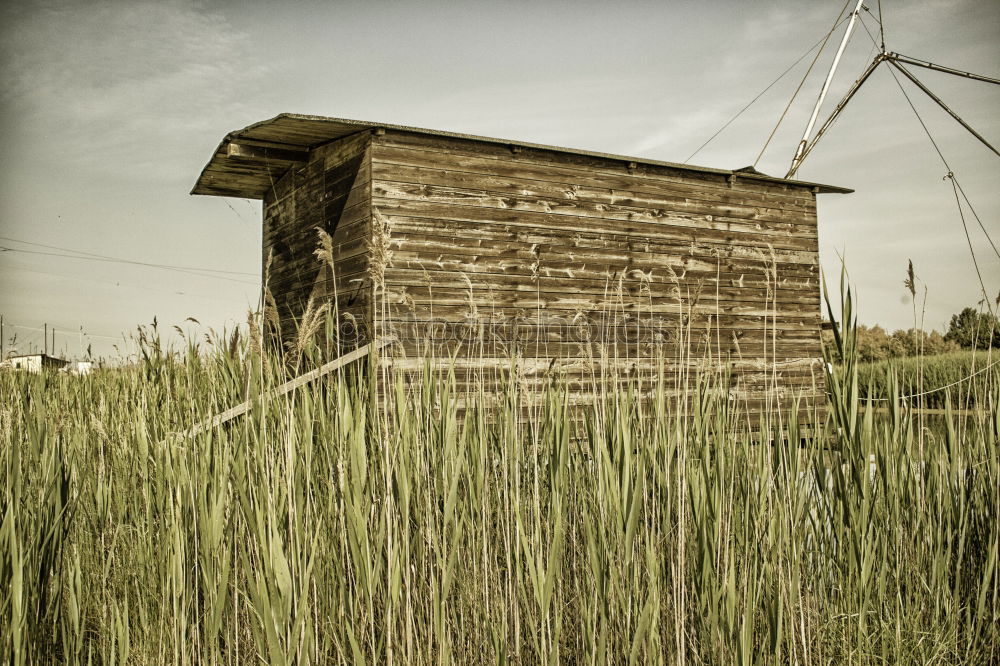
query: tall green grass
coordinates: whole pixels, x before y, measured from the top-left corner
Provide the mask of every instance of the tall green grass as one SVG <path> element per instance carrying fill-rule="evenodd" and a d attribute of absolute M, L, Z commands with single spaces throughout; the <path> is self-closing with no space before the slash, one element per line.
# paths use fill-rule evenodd
<path fill-rule="evenodd" d="M 693 385 L 683 414 L 659 387 L 647 396 L 626 385 L 573 415 L 559 379 L 532 395 L 513 381 L 498 402 L 473 393 L 465 410 L 456 409 L 454 376 L 428 367 L 422 382 L 388 377 L 383 400 L 375 403 L 379 372 L 365 364 L 261 405 L 221 428 L 186 438 L 178 432 L 285 379 L 282 365 L 247 341 L 167 353 L 153 337 L 142 339 L 139 364 L 83 377 L 0 373 L 0 658 L 8 664 L 444 664 L 997 663 L 1000 659 L 997 562 L 1000 401 L 994 392 L 960 428 L 948 417 L 938 433 L 920 431 L 894 401 L 885 414 L 862 410 L 848 314 L 837 340 L 848 361 L 830 375 L 830 416 L 819 428 L 800 432 L 794 418 L 772 413 L 773 428 L 751 435 L 735 435 L 744 416 L 709 382 Z M 539 405 L 534 417 L 525 419 L 520 404 L 530 397 Z"/>
<path fill-rule="evenodd" d="M 904 404 L 931 409 L 943 409 L 949 406 L 956 409 L 972 409 L 981 404 L 987 404 L 1000 388 L 997 379 L 1000 375 L 996 367 L 1000 361 L 1000 350 L 962 351 L 923 357 L 911 357 L 859 364 L 858 375 L 862 398 L 871 398 L 876 404 L 888 401 L 894 395 L 903 397 Z"/>

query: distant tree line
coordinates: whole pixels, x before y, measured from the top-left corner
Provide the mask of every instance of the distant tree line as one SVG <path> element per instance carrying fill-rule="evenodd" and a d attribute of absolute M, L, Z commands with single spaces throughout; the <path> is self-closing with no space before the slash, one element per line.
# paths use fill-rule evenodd
<path fill-rule="evenodd" d="M 1000 349 L 1000 320 L 997 316 L 968 307 L 951 317 L 947 331 L 943 334 L 937 331 L 921 331 L 913 328 L 897 330 L 891 333 L 880 326 L 868 326 L 859 324 L 857 328 L 857 345 L 858 359 L 862 362 L 874 362 L 894 358 L 902 358 L 921 355 L 928 356 L 968 349 Z M 835 348 L 832 331 L 824 330 L 823 343 L 827 351 L 833 352 Z"/>

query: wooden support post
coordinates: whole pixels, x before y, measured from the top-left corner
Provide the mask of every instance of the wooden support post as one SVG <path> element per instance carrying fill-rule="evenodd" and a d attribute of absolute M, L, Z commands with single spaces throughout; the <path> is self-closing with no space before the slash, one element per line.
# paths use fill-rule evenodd
<path fill-rule="evenodd" d="M 213 429 L 249 411 L 255 402 L 262 404 L 269 400 L 286 394 L 316 379 L 345 366 L 395 342 L 395 337 L 385 337 L 339 357 L 315 369 L 293 379 L 264 394 L 255 400 L 249 400 L 193 426 L 181 434 L 185 436 L 192 436 L 205 431 Z"/>

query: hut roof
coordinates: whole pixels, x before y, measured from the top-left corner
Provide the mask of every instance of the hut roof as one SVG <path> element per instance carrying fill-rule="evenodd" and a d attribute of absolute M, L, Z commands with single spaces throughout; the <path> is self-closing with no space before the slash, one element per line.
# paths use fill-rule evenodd
<path fill-rule="evenodd" d="M 752 170 L 726 170 L 633 157 L 494 138 L 365 121 L 285 113 L 227 134 L 200 175 L 191 193 L 198 194 L 260 199 L 271 186 L 294 165 L 308 160 L 308 150 L 333 141 L 360 132 L 379 128 L 544 150 L 708 173 L 727 175 L 738 174 L 740 178 L 783 183 L 801 187 L 812 188 L 821 193 L 851 193 L 852 189 L 768 176 Z"/>

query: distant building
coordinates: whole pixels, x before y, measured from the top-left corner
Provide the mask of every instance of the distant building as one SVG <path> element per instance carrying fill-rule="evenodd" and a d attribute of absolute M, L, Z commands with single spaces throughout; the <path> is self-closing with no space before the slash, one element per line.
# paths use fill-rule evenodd
<path fill-rule="evenodd" d="M 81 376 L 90 374 L 93 369 L 93 362 L 89 361 L 72 361 L 62 370 L 71 374 Z"/>
<path fill-rule="evenodd" d="M 14 356 L 10 357 L 0 362 L 0 369 L 8 369 L 23 370 L 36 373 L 46 370 L 58 370 L 68 365 L 71 362 L 58 358 L 43 353 Z"/>

